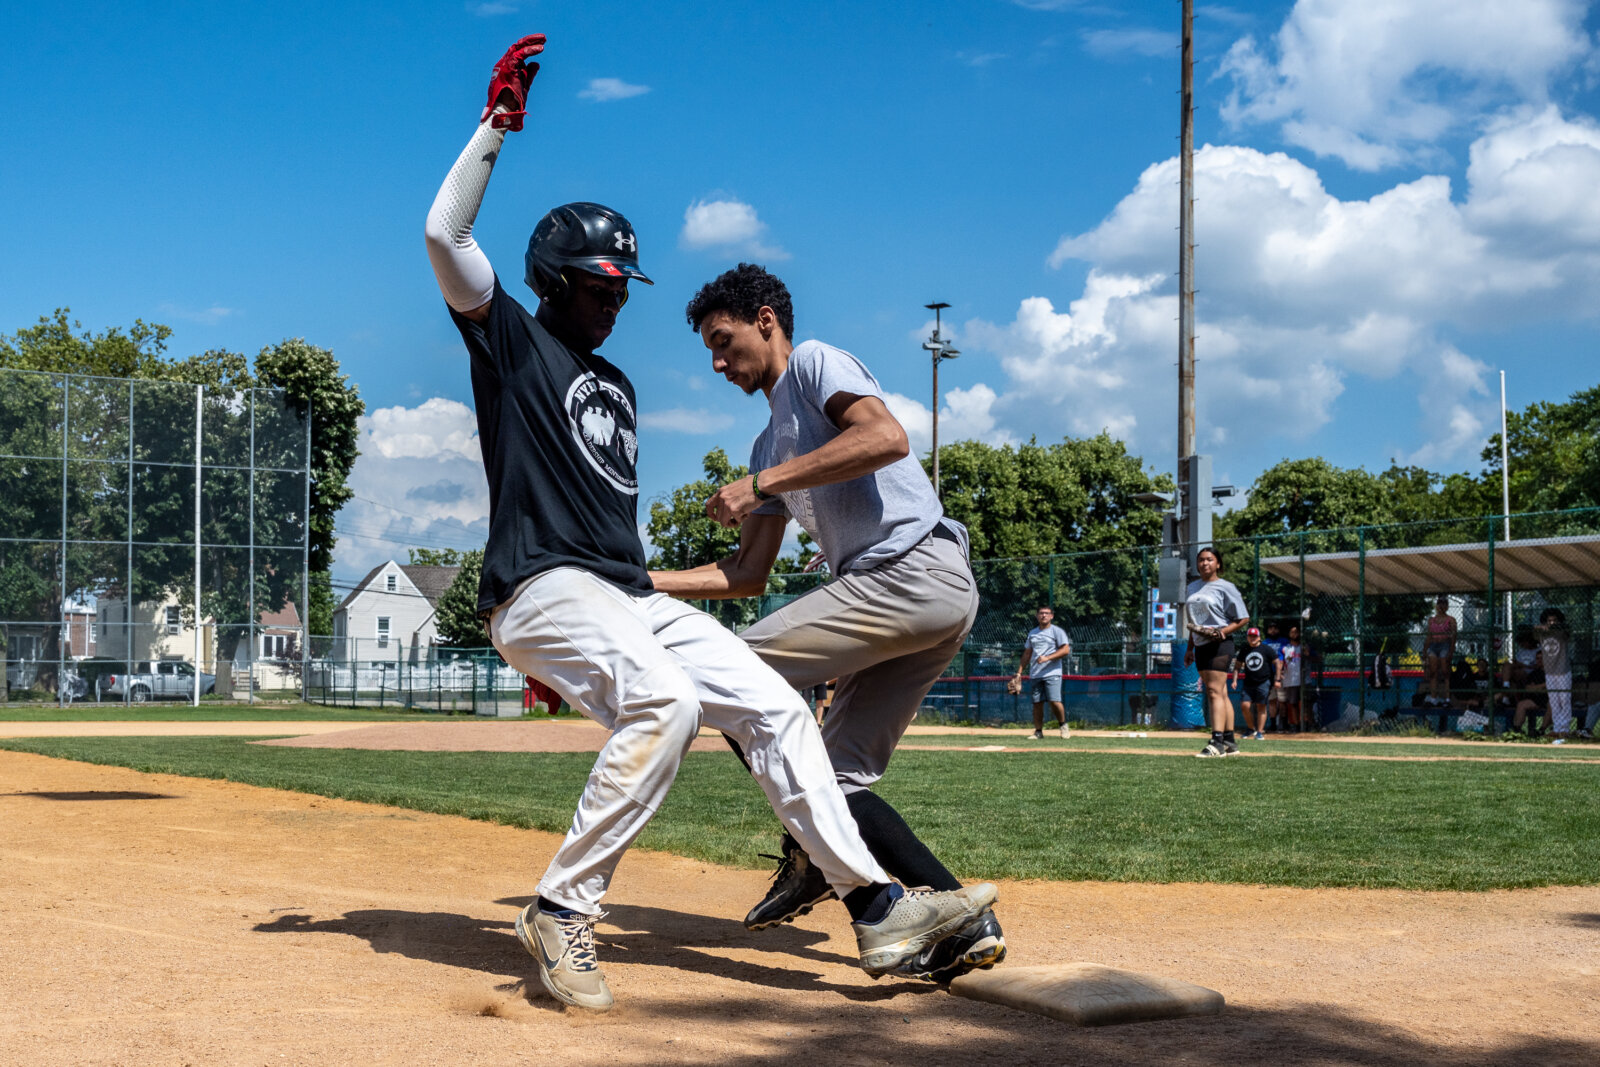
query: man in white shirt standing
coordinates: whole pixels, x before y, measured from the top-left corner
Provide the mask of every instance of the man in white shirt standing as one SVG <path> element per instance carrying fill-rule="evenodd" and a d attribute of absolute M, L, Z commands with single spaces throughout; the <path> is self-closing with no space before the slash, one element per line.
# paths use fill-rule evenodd
<path fill-rule="evenodd" d="M 1031 739 L 1043 739 L 1043 704 L 1048 701 L 1057 720 L 1061 738 L 1069 737 L 1062 696 L 1062 660 L 1071 653 L 1070 639 L 1064 630 L 1053 624 L 1053 609 L 1043 605 L 1036 612 L 1037 625 L 1028 632 L 1016 678 L 1020 682 L 1026 671 L 1030 681 L 1034 729 Z"/>

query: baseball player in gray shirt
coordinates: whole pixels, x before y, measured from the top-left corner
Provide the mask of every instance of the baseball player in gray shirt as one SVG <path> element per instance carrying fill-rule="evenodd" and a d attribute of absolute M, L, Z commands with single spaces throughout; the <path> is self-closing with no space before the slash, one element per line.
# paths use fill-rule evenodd
<path fill-rule="evenodd" d="M 650 572 L 656 590 L 684 598 L 732 598 L 761 594 L 792 518 L 819 544 L 835 578 L 749 627 L 741 636 L 763 661 L 799 690 L 837 678 L 835 696 L 822 730 L 825 746 L 863 839 L 879 864 L 904 884 L 951 891 L 961 886 L 890 805 L 872 791 L 925 696 L 959 650 L 977 614 L 978 594 L 967 557 L 967 530 L 948 518 L 872 374 L 851 354 L 814 340 L 793 345 L 793 310 L 787 287 L 762 268 L 744 263 L 704 286 L 687 307 L 687 318 L 712 354 L 712 368 L 749 395 L 762 390 L 771 405 L 771 420 L 753 445 L 749 475 L 719 489 L 706 504 L 708 516 L 741 532 L 736 553 L 713 564 L 683 571 Z M 1004 934 L 990 909 L 894 973 L 942 982 L 976 967 L 991 967 L 1005 956 Z M 790 921 L 833 893 L 797 842 L 785 834 L 781 864 L 769 894 L 745 919 L 752 930 Z"/>

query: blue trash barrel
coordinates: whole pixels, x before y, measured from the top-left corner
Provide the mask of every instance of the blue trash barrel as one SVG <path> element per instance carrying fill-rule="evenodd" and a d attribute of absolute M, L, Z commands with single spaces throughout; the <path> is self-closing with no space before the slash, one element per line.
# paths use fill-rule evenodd
<path fill-rule="evenodd" d="M 1184 665 L 1187 647 L 1185 643 L 1174 641 L 1171 646 L 1172 650 L 1171 676 L 1172 680 L 1171 725 L 1177 729 L 1192 729 L 1206 726 L 1204 699 L 1199 670 L 1195 664 Z"/>

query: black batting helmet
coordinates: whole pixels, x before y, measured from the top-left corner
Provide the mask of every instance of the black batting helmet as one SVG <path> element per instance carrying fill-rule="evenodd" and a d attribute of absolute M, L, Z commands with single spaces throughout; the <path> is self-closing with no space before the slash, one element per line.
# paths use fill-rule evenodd
<path fill-rule="evenodd" d="M 572 268 L 602 276 L 634 279 L 654 284 L 638 267 L 637 243 L 633 228 L 623 215 L 602 205 L 588 202 L 576 202 L 554 208 L 541 219 L 531 235 L 525 257 L 525 282 L 540 298 L 560 296 L 567 286 L 561 271 Z"/>

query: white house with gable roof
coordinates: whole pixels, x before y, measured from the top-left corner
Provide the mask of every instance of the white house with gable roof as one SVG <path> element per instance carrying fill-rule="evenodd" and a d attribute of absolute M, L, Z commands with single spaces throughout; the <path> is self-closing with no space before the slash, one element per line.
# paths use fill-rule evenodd
<path fill-rule="evenodd" d="M 350 592 L 336 609 L 333 617 L 334 641 L 331 658 L 337 660 L 417 662 L 428 647 L 438 642 L 436 610 L 440 596 L 449 588 L 461 568 L 454 566 L 402 565 L 391 559 L 373 569 Z"/>

